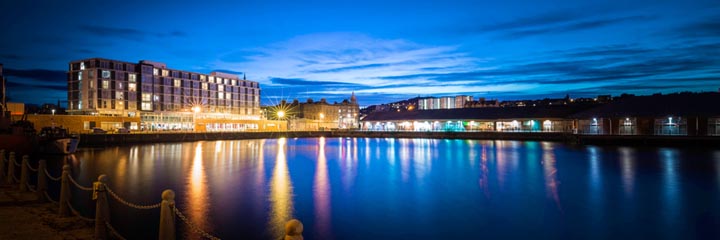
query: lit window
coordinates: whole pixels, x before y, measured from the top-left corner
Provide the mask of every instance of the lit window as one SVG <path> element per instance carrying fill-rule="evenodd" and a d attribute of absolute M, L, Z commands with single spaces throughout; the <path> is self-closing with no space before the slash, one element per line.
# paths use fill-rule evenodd
<path fill-rule="evenodd" d="M 136 74 L 129 74 L 128 77 L 128 81 L 131 82 L 136 82 Z"/>
<path fill-rule="evenodd" d="M 102 78 L 106 78 L 104 79 L 110 78 L 110 71 L 104 70 L 102 72 Z"/>
<path fill-rule="evenodd" d="M 218 90 L 219 92 L 223 92 L 224 90 L 224 86 L 222 85 L 218 85 Z"/>
<path fill-rule="evenodd" d="M 152 110 L 152 104 L 148 102 L 143 102 L 141 105 L 141 110 Z"/>
<path fill-rule="evenodd" d="M 92 88 L 90 89 L 94 88 L 94 81 L 88 81 L 89 83 L 89 88 Z"/>
<path fill-rule="evenodd" d="M 225 95 L 225 99 L 231 99 L 231 94 L 230 93 L 226 93 Z"/>
<path fill-rule="evenodd" d="M 223 99 L 224 98 L 224 94 L 222 92 L 218 92 L 218 99 Z"/>
<path fill-rule="evenodd" d="M 128 90 L 131 92 L 135 92 L 136 90 L 136 83 L 129 83 L 128 86 Z"/>
<path fill-rule="evenodd" d="M 208 80 L 211 82 L 214 82 L 215 79 L 214 76 L 208 76 Z"/>
<path fill-rule="evenodd" d="M 168 76 L 169 75 L 169 71 L 164 69 L 162 71 L 162 76 Z"/>
<path fill-rule="evenodd" d="M 83 72 L 79 72 L 78 75 L 78 80 L 82 80 L 82 78 Z"/>
<path fill-rule="evenodd" d="M 200 80 L 205 81 L 206 80 L 206 76 L 204 75 L 200 75 Z"/>
<path fill-rule="evenodd" d="M 108 89 L 109 87 L 109 81 L 107 80 L 103 80 L 102 83 L 102 88 L 104 89 Z"/>
<path fill-rule="evenodd" d="M 124 99 L 124 93 L 120 91 L 117 91 L 116 94 L 116 99 L 119 99 L 120 100 Z"/>
<path fill-rule="evenodd" d="M 85 70 L 85 66 L 84 62 L 81 62 L 80 65 L 80 70 Z"/>
<path fill-rule="evenodd" d="M 121 82 L 122 83 L 118 83 L 118 89 L 123 89 L 123 83 Z"/>
<path fill-rule="evenodd" d="M 181 85 L 181 80 L 179 79 L 174 79 L 174 86 L 176 87 L 180 87 Z"/>
<path fill-rule="evenodd" d="M 208 84 L 206 83 L 202 83 L 202 88 L 203 90 L 207 90 L 208 88 Z"/>
<path fill-rule="evenodd" d="M 231 85 L 236 85 L 237 81 L 235 80 L 231 80 Z"/>
<path fill-rule="evenodd" d="M 153 68 L 153 75 L 157 76 L 159 74 L 159 70 L 157 68 Z"/>
<path fill-rule="evenodd" d="M 151 94 L 147 93 L 143 93 L 142 96 L 142 101 L 149 101 L 153 100 L 151 98 Z"/>

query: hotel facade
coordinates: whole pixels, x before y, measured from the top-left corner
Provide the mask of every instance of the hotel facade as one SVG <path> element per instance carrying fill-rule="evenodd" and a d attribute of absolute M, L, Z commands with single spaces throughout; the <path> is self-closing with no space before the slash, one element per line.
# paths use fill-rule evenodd
<path fill-rule="evenodd" d="M 75 115 L 89 115 L 140 118 L 140 122 L 125 121 L 107 122 L 86 122 L 84 128 L 89 129 L 99 127 L 104 129 L 124 127 L 133 130 L 200 130 L 213 131 L 258 129 L 260 117 L 260 87 L 258 82 L 250 81 L 233 74 L 214 72 L 206 74 L 168 68 L 164 63 L 143 60 L 135 63 L 99 58 L 70 61 L 67 77 L 68 87 L 68 102 L 67 113 Z"/>

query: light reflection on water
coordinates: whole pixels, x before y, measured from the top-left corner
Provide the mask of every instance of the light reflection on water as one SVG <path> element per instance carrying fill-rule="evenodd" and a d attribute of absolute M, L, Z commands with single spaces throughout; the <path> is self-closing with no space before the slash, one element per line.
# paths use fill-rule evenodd
<path fill-rule="evenodd" d="M 449 239 L 474 238 L 478 232 L 487 238 L 656 238 L 699 236 L 698 226 L 704 226 L 702 234 L 717 233 L 720 210 L 714 203 L 720 202 L 720 151 L 665 148 L 606 147 L 588 146 L 573 147 L 558 143 L 536 142 L 415 139 L 320 138 L 316 139 L 275 139 L 156 144 L 141 146 L 113 147 L 105 149 L 84 149 L 71 159 L 74 176 L 87 186 L 101 173 L 109 174 L 111 188 L 132 202 L 147 203 L 158 202 L 161 191 L 168 188 L 177 191 L 178 205 L 194 223 L 215 235 L 230 239 L 277 239 L 282 237 L 285 222 L 294 217 L 304 222 L 306 239 Z M 156 238 L 156 220 L 153 214 L 143 215 L 144 220 L 111 203 L 114 225 L 134 239 Z M 75 206 L 87 206 L 85 213 L 92 214 L 92 201 L 86 201 Z M 78 195 L 73 199 L 84 199 L 86 195 Z"/>

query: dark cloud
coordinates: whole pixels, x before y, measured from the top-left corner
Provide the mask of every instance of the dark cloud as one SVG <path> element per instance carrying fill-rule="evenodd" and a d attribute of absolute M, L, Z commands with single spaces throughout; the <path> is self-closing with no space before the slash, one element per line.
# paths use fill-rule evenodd
<path fill-rule="evenodd" d="M 383 63 L 379 63 L 377 64 L 370 64 L 362 65 L 352 66 L 337 68 L 323 70 L 319 70 L 311 71 L 313 73 L 321 73 L 340 72 L 354 70 L 370 69 L 384 67 L 393 65 L 394 64 Z"/>
<path fill-rule="evenodd" d="M 540 27 L 538 28 L 525 29 L 505 31 L 501 36 L 501 38 L 512 39 L 529 37 L 538 35 L 553 34 L 564 33 L 589 30 L 622 23 L 642 21 L 653 19 L 652 17 L 642 16 L 629 16 L 625 17 L 591 20 L 585 20 L 558 25 Z"/>
<path fill-rule="evenodd" d="M 68 88 L 66 84 L 64 85 L 41 84 L 34 84 L 12 81 L 7 81 L 6 86 L 9 90 L 10 91 L 13 89 L 29 89 L 40 90 L 37 88 L 40 88 L 54 91 L 57 94 L 63 94 L 68 91 L 67 90 Z"/>
<path fill-rule="evenodd" d="M 695 22 L 682 27 L 676 30 L 683 37 L 707 37 L 720 38 L 720 18 L 716 18 L 710 19 L 704 20 L 706 21 Z"/>
<path fill-rule="evenodd" d="M 299 86 L 306 86 L 329 87 L 342 87 L 363 86 L 358 84 L 352 83 L 339 82 L 323 81 L 314 81 L 298 78 L 270 78 L 270 81 L 274 84 L 286 85 Z"/>
<path fill-rule="evenodd" d="M 23 78 L 35 80 L 40 82 L 55 83 L 65 83 L 67 80 L 67 76 L 65 71 L 55 70 L 42 69 L 38 69 L 20 70 L 8 68 L 4 68 L 4 74 L 9 78 Z"/>
<path fill-rule="evenodd" d="M 212 70 L 212 72 L 220 72 L 224 73 L 233 74 L 240 76 L 242 79 L 242 77 L 244 73 L 242 72 L 229 70 L 223 69 L 215 69 L 217 70 Z"/>
<path fill-rule="evenodd" d="M 183 37 L 187 35 L 185 32 L 174 30 L 176 31 L 165 32 L 161 33 L 153 32 L 149 32 L 137 29 L 131 28 L 110 27 L 106 26 L 86 25 L 79 26 L 80 30 L 87 32 L 87 33 L 102 37 L 120 38 L 130 40 L 140 41 L 144 39 L 149 36 L 162 38 L 169 37 Z"/>

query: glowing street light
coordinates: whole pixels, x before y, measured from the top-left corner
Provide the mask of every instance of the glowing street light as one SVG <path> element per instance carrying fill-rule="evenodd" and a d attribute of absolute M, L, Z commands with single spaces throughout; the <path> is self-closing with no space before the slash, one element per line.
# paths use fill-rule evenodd
<path fill-rule="evenodd" d="M 278 118 L 282 118 L 280 119 L 284 118 L 285 114 L 285 112 L 283 111 L 278 111 L 277 114 Z"/>
<path fill-rule="evenodd" d="M 51 111 L 53 116 L 54 114 L 55 116 L 55 111 L 57 110 L 53 109 Z"/>

